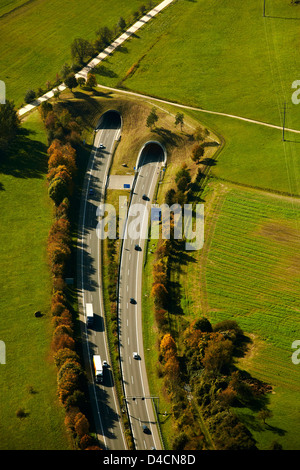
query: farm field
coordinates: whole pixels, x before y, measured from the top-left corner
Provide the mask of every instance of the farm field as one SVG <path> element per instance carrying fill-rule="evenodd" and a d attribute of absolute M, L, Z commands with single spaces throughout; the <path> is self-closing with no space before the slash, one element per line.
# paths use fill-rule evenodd
<path fill-rule="evenodd" d="M 58 404 L 55 366 L 50 357 L 51 327 L 49 316 L 51 293 L 51 280 L 47 262 L 46 243 L 52 219 L 52 209 L 48 196 L 45 177 L 47 169 L 46 136 L 37 111 L 26 119 L 26 123 L 22 127 L 22 133 L 15 145 L 9 160 L 0 164 L 0 183 L 1 221 L 0 229 L 1 337 L 6 346 L 6 365 L 1 365 L 0 384 L 0 413 L 1 417 L 0 430 L 0 449 L 5 450 L 61 450 L 70 449 L 70 445 L 64 429 L 64 413 L 62 407 Z M 20 418 L 15 414 L 22 408 L 26 417 Z M 35 318 L 34 313 L 38 309 L 44 315 L 40 318 Z"/>
<path fill-rule="evenodd" d="M 182 110 L 185 114 L 200 120 L 202 124 L 207 126 L 223 137 L 224 144 L 222 148 L 222 152 L 211 161 L 211 174 L 216 177 L 244 185 L 252 186 L 276 192 L 281 192 L 287 195 L 300 195 L 300 164 L 298 156 L 300 143 L 300 135 L 286 131 L 285 136 L 286 140 L 282 142 L 282 131 L 222 116 L 209 115 L 205 113 L 186 111 Z"/>
<path fill-rule="evenodd" d="M 1 53 L 0 62 L 1 78 L 6 84 L 7 98 L 15 101 L 17 106 L 21 105 L 27 90 L 45 86 L 47 81 L 56 82 L 56 77 L 65 62 L 71 64 L 70 46 L 74 38 L 81 37 L 92 41 L 96 39 L 95 32 L 104 26 L 112 28 L 117 24 L 121 16 L 128 21 L 133 13 L 144 3 L 140 0 L 115 0 L 108 2 L 104 0 L 79 2 L 70 0 L 63 1 L 57 0 L 33 0 L 28 2 L 4 0 L 0 7 L 0 39 Z"/>
<path fill-rule="evenodd" d="M 300 14 L 300 5 L 291 6 L 289 0 L 266 1 L 268 17 L 262 18 L 262 1 L 244 2 L 242 8 L 239 0 L 225 1 L 212 1 L 198 0 L 193 2 L 185 1 L 177 2 L 166 9 L 165 13 L 146 25 L 137 37 L 126 42 L 126 51 L 118 51 L 104 63 L 110 73 L 99 75 L 99 83 L 111 86 L 119 84 L 129 89 L 155 96 L 216 111 L 240 115 L 246 117 L 281 125 L 284 100 L 291 105 L 289 111 L 289 126 L 298 128 L 298 118 L 297 107 L 291 103 L 292 89 L 292 82 L 298 78 L 299 60 L 295 46 L 297 42 Z"/>
<path fill-rule="evenodd" d="M 248 353 L 238 363 L 238 367 L 249 371 L 253 376 L 273 385 L 273 392 L 269 397 L 273 418 L 269 420 L 270 428 L 262 427 L 252 411 L 238 411 L 259 443 L 259 448 L 268 448 L 273 440 L 280 442 L 284 449 L 299 449 L 299 409 L 297 397 L 299 388 L 300 370 L 291 361 L 292 350 L 291 346 L 294 340 L 300 337 L 299 316 L 300 289 L 299 250 L 299 201 L 274 195 L 263 194 L 259 191 L 242 189 L 234 185 L 211 181 L 205 199 L 206 216 L 205 231 L 205 244 L 203 250 L 194 254 L 197 262 L 191 262 L 184 268 L 180 278 L 182 289 L 182 307 L 188 320 L 203 314 L 213 323 L 230 318 L 236 319 L 239 325 L 252 340 Z"/>

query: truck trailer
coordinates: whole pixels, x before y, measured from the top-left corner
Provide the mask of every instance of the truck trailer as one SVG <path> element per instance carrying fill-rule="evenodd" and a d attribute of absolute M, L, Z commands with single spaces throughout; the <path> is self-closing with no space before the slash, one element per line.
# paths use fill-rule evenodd
<path fill-rule="evenodd" d="M 92 327 L 94 323 L 94 318 L 93 305 L 90 303 L 86 303 L 86 309 L 87 325 L 88 327 Z"/>
<path fill-rule="evenodd" d="M 93 361 L 95 376 L 96 383 L 102 383 L 103 381 L 103 367 L 100 355 L 94 355 L 93 357 Z"/>

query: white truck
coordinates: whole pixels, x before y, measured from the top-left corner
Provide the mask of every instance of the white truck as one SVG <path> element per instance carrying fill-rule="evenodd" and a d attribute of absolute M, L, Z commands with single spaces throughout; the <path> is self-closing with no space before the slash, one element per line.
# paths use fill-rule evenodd
<path fill-rule="evenodd" d="M 94 355 L 93 358 L 93 362 L 95 374 L 96 383 L 102 383 L 103 381 L 103 366 L 101 360 L 100 355 Z"/>
<path fill-rule="evenodd" d="M 86 303 L 86 309 L 87 325 L 88 327 L 92 327 L 94 323 L 94 316 L 93 307 L 92 303 Z"/>

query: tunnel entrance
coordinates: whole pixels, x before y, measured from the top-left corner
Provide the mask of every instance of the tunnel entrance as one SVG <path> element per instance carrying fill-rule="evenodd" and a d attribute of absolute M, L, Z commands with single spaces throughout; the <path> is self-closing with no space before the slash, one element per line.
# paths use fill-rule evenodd
<path fill-rule="evenodd" d="M 162 162 L 165 163 L 166 161 L 166 152 L 162 144 L 156 141 L 150 141 L 146 143 L 145 143 L 139 154 L 136 167 L 137 170 L 146 164 L 158 162 Z"/>
<path fill-rule="evenodd" d="M 122 119 L 121 115 L 118 111 L 114 110 L 109 110 L 102 115 L 99 120 L 96 128 L 97 130 L 106 129 L 112 129 L 112 130 L 116 129 L 120 129 L 122 126 Z"/>

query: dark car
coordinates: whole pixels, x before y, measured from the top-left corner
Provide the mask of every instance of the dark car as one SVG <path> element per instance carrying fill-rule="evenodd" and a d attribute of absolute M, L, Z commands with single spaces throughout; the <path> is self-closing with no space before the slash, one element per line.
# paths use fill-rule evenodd
<path fill-rule="evenodd" d="M 135 246 L 135 250 L 137 251 L 141 251 L 141 247 L 137 244 Z"/>
<path fill-rule="evenodd" d="M 136 300 L 134 298 L 130 298 L 130 303 L 132 304 L 136 304 Z"/>
<path fill-rule="evenodd" d="M 149 428 L 145 425 L 143 425 L 142 428 L 143 428 L 143 432 L 147 434 L 151 434 L 151 432 Z"/>
<path fill-rule="evenodd" d="M 148 201 L 146 200 L 150 200 L 149 199 L 146 194 L 143 194 L 142 199 Z"/>
<path fill-rule="evenodd" d="M 94 195 L 94 191 L 91 187 L 89 190 L 89 194 L 90 196 Z"/>

